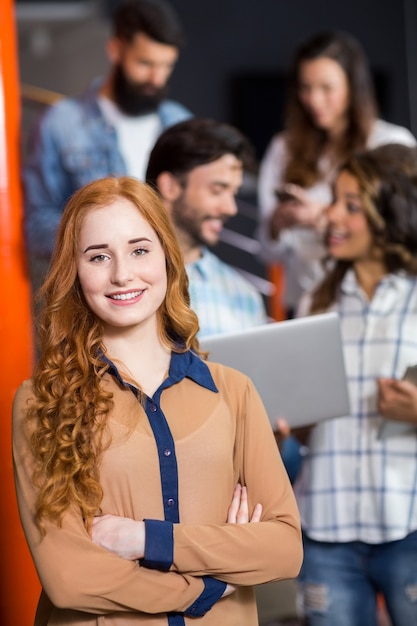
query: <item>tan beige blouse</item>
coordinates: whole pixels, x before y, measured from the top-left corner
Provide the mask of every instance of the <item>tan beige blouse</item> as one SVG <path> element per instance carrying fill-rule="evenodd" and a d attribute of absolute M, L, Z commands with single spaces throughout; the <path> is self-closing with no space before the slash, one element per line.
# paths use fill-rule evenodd
<path fill-rule="evenodd" d="M 42 537 L 34 517 L 36 490 L 32 481 L 33 461 L 28 439 L 31 427 L 25 419 L 27 403 L 32 394 L 31 381 L 25 381 L 16 394 L 13 411 L 13 449 L 17 495 L 22 523 L 43 590 L 35 622 L 36 626 L 129 626 L 139 624 L 158 626 L 181 623 L 205 626 L 253 626 L 258 624 L 253 585 L 269 581 L 297 576 L 302 561 L 302 546 L 298 511 L 292 489 L 281 460 L 265 410 L 251 381 L 239 372 L 218 364 L 204 363 L 193 354 L 173 355 L 169 377 L 145 407 L 141 406 L 132 390 L 111 374 L 106 374 L 102 384 L 113 393 L 114 407 L 109 420 L 112 442 L 103 455 L 100 472 L 104 496 L 101 511 L 137 519 L 165 520 L 168 506 L 177 506 L 179 523 L 173 523 L 173 559 L 168 571 L 159 571 L 119 557 L 92 543 L 77 507 L 66 511 L 61 529 L 48 522 L 46 535 Z M 173 441 L 173 451 L 176 460 L 178 491 L 167 505 L 165 476 L 151 422 L 154 418 L 157 429 L 165 423 Z M 225 523 L 235 484 L 239 481 L 247 486 L 250 509 L 259 501 L 263 506 L 262 522 L 238 525 Z M 234 593 L 217 601 L 202 617 L 187 617 L 187 611 L 204 597 L 204 576 L 209 576 L 238 586 Z M 173 623 L 169 612 L 183 613 Z"/>

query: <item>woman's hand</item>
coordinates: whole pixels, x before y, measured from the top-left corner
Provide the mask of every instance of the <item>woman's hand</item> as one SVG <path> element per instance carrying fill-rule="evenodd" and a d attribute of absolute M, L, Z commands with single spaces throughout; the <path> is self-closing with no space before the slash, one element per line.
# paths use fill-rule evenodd
<path fill-rule="evenodd" d="M 269 225 L 270 235 L 272 239 L 278 239 L 281 230 L 295 227 L 296 226 L 315 229 L 318 233 L 324 233 L 326 225 L 326 217 L 325 206 L 321 203 L 311 199 L 303 188 L 297 185 L 287 184 L 283 189 L 290 194 L 293 198 L 279 203 L 271 216 Z"/>
<path fill-rule="evenodd" d="M 137 560 L 144 557 L 145 547 L 145 523 L 141 521 L 136 521 L 130 518 L 107 514 L 95 518 L 92 525 L 91 536 L 93 542 L 120 557 L 129 560 Z"/>
<path fill-rule="evenodd" d="M 279 450 L 281 450 L 284 440 L 288 438 L 291 434 L 291 430 L 289 424 L 285 419 L 280 417 L 276 419 L 274 433 L 275 439 Z"/>
<path fill-rule="evenodd" d="M 276 420 L 274 433 L 279 449 L 281 449 L 283 441 L 291 435 L 295 437 L 302 446 L 307 446 L 311 432 L 316 424 L 312 424 L 291 429 L 287 421 L 283 418 L 279 418 Z"/>
<path fill-rule="evenodd" d="M 91 532 L 92 542 L 127 560 L 137 560 L 144 557 L 145 549 L 145 523 L 128 518 L 109 514 L 98 516 L 93 520 Z M 262 510 L 262 504 L 256 504 L 250 519 L 248 510 L 247 489 L 238 484 L 235 488 L 227 517 L 227 523 L 241 524 L 260 521 Z"/>
<path fill-rule="evenodd" d="M 251 517 L 249 517 L 249 513 L 247 495 L 247 488 L 238 483 L 234 490 L 231 503 L 228 510 L 227 519 L 227 523 L 236 524 L 243 524 L 251 522 L 259 522 L 262 514 L 262 505 L 259 503 L 256 504 L 252 513 Z M 222 597 L 226 597 L 236 590 L 236 586 L 228 584 Z"/>
<path fill-rule="evenodd" d="M 144 557 L 145 547 L 145 526 L 144 522 L 109 514 L 95 517 L 92 524 L 91 537 L 93 542 L 116 555 L 127 560 L 138 560 Z M 262 505 L 257 503 L 250 518 L 248 509 L 247 492 L 246 488 L 238 484 L 235 488 L 227 516 L 227 523 L 240 524 L 260 521 L 262 512 Z M 228 584 L 225 589 L 222 598 L 231 595 L 236 589 L 235 585 Z"/>
<path fill-rule="evenodd" d="M 417 424 L 417 387 L 412 383 L 406 380 L 386 379 L 378 379 L 378 409 L 382 416 L 389 419 Z"/>
<path fill-rule="evenodd" d="M 238 483 L 235 487 L 231 503 L 228 510 L 227 523 L 238 524 L 244 524 L 250 522 L 259 522 L 262 514 L 262 505 L 259 503 L 256 504 L 250 518 L 249 517 L 247 494 L 247 488 Z"/>

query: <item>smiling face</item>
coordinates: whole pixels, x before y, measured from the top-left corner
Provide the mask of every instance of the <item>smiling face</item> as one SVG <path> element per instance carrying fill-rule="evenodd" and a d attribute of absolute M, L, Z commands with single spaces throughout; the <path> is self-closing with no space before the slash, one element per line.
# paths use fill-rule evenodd
<path fill-rule="evenodd" d="M 335 198 L 333 204 L 327 209 L 328 225 L 326 242 L 329 254 L 336 259 L 356 262 L 374 259 L 377 255 L 377 249 L 374 242 L 374 238 L 366 215 L 360 188 L 357 179 L 346 171 L 342 171 L 336 180 L 334 194 Z"/>
<path fill-rule="evenodd" d="M 157 312 L 165 297 L 167 286 L 167 279 L 165 255 L 157 235 L 131 201 L 121 198 L 115 202 L 104 207 L 91 210 L 85 217 L 82 223 L 78 248 L 77 272 L 83 294 L 88 305 L 96 316 L 103 322 L 104 336 L 133 327 L 157 328 Z"/>
<path fill-rule="evenodd" d="M 185 187 L 178 186 L 178 197 L 172 202 L 171 215 L 182 244 L 187 248 L 198 248 L 203 245 L 212 246 L 218 243 L 220 234 L 225 221 L 237 213 L 237 209 L 235 197 L 242 183 L 242 163 L 233 154 L 226 154 L 215 161 L 196 167 L 187 174 Z"/>
<path fill-rule="evenodd" d="M 300 64 L 298 76 L 298 95 L 301 103 L 306 110 L 316 126 L 331 133 L 342 131 L 346 124 L 347 113 L 350 101 L 350 90 L 347 76 L 343 68 L 333 59 L 323 57 L 317 59 L 304 61 Z"/>

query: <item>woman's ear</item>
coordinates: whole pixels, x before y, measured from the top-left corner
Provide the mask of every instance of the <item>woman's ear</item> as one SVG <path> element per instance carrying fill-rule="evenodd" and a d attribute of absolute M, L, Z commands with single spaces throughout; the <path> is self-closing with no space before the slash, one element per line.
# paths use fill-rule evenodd
<path fill-rule="evenodd" d="M 180 196 L 183 191 L 183 188 L 179 182 L 176 177 L 169 172 L 166 171 L 159 174 L 156 181 L 158 189 L 163 199 L 168 206 L 174 202 Z"/>

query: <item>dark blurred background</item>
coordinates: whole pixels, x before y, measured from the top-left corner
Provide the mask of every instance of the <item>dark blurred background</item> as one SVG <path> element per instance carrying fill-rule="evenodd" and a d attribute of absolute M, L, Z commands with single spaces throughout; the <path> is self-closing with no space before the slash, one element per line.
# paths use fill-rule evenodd
<path fill-rule="evenodd" d="M 282 129 L 282 113 L 287 69 L 295 49 L 300 42 L 319 30 L 336 28 L 348 31 L 360 41 L 367 53 L 375 80 L 381 116 L 389 121 L 409 127 L 417 137 L 417 0 L 288 0 L 170 0 L 183 21 L 188 40 L 170 82 L 172 96 L 190 108 L 196 115 L 213 117 L 234 124 L 249 136 L 260 159 L 272 134 Z M 119 2 L 115 0 L 16 0 L 16 14 L 21 82 L 66 95 L 78 94 L 86 88 L 92 78 L 107 72 L 105 47 L 109 29 L 109 17 Z M 257 246 L 252 237 L 256 222 L 255 184 L 242 194 L 240 215 L 230 223 L 230 230 L 249 238 L 233 242 L 223 242 L 216 250 L 224 259 L 260 277 L 264 277 L 264 269 L 256 260 Z M 24 151 L 29 129 L 45 104 L 23 97 L 22 144 Z M 258 284 L 266 295 L 267 284 Z"/>
<path fill-rule="evenodd" d="M 319 0 L 171 0 L 185 25 L 188 41 L 171 80 L 171 94 L 198 115 L 211 116 L 237 125 L 250 136 L 260 157 L 272 134 L 281 128 L 282 108 L 286 71 L 295 48 L 302 40 L 321 29 L 336 28 L 349 31 L 359 39 L 368 55 L 375 78 L 382 116 L 390 121 L 409 126 L 417 135 L 417 0 L 352 0 L 348 2 Z M 104 48 L 109 26 L 108 18 L 119 0 L 16 0 L 21 81 L 66 94 L 77 94 L 86 87 L 91 78 L 106 71 L 107 65 Z"/>

